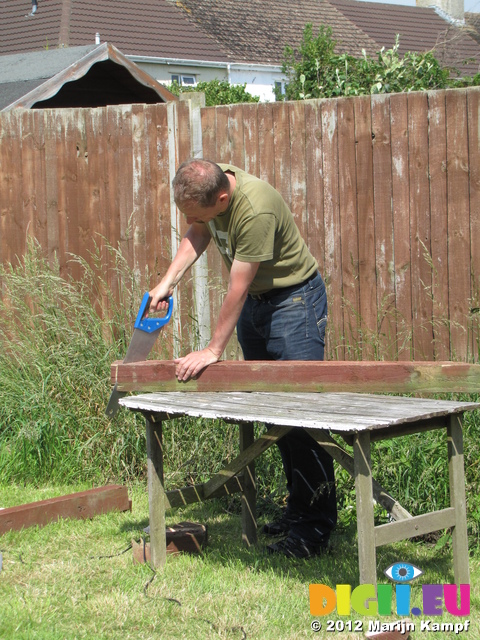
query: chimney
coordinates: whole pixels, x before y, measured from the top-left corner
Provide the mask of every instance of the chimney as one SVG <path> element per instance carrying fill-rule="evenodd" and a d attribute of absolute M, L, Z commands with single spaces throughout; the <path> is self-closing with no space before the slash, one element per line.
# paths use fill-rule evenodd
<path fill-rule="evenodd" d="M 421 7 L 427 7 L 439 9 L 438 13 L 445 19 L 452 21 L 459 21 L 464 22 L 464 0 L 416 0 L 416 6 Z"/>
<path fill-rule="evenodd" d="M 95 44 L 98 45 L 101 43 L 100 37 L 100 33 L 97 32 L 95 35 Z"/>

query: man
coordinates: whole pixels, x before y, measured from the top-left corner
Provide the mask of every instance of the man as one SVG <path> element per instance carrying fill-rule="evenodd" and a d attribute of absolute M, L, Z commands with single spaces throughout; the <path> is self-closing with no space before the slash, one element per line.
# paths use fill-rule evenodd
<path fill-rule="evenodd" d="M 161 282 L 150 292 L 152 310 L 165 309 L 165 301 L 187 270 L 205 250 L 212 237 L 229 269 L 229 284 L 212 337 L 207 347 L 175 360 L 177 380 L 185 381 L 196 375 L 206 366 L 218 361 L 235 329 L 246 360 L 323 360 L 327 310 L 325 286 L 318 270 L 318 265 L 301 237 L 290 210 L 279 193 L 267 183 L 233 166 L 195 159 L 182 163 L 173 181 L 175 203 L 191 225 L 181 242 L 177 253 Z M 280 520 L 264 525 L 266 535 L 285 536 L 267 547 L 270 552 L 284 554 L 290 557 L 309 557 L 325 550 L 337 517 L 333 459 L 302 429 L 294 429 L 278 442 L 287 481 L 288 495 L 286 511 Z"/>

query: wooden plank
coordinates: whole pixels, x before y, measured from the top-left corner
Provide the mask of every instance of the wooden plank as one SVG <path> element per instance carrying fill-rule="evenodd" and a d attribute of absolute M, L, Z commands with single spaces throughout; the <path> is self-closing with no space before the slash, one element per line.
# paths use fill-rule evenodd
<path fill-rule="evenodd" d="M 215 137 L 216 141 L 215 158 L 209 158 L 216 162 L 225 163 L 230 163 L 231 155 L 230 143 L 228 126 L 229 124 L 229 106 L 215 106 L 216 116 L 216 133 Z"/>
<path fill-rule="evenodd" d="M 323 201 L 323 173 L 322 140 L 321 102 L 312 100 L 305 103 L 306 152 L 306 199 L 307 221 L 307 243 L 311 252 L 318 261 L 320 273 L 324 275 L 325 263 L 325 243 Z M 329 354 L 329 343 L 325 351 Z"/>
<path fill-rule="evenodd" d="M 216 160 L 216 107 L 206 107 L 201 109 L 202 139 L 203 157 L 212 161 Z"/>
<path fill-rule="evenodd" d="M 468 540 L 466 506 L 463 439 L 462 428 L 462 416 L 450 416 L 450 423 L 447 430 L 448 444 L 448 455 L 450 490 L 450 502 L 454 512 L 454 528 L 452 538 L 454 561 L 454 575 L 456 584 L 469 584 Z"/>
<path fill-rule="evenodd" d="M 79 213 L 79 209 L 83 209 L 84 201 L 81 189 L 84 183 L 83 177 L 84 173 L 86 146 L 84 131 L 83 109 L 68 109 L 65 113 L 64 127 L 65 145 L 65 163 L 63 168 L 65 173 L 64 190 L 64 214 L 63 219 L 65 224 L 64 228 L 65 232 L 64 248 L 66 259 L 66 269 L 73 278 L 80 279 L 81 275 L 80 265 L 76 261 L 72 263 L 69 259 L 69 254 L 80 255 L 80 235 L 85 233 L 85 224 L 84 215 Z"/>
<path fill-rule="evenodd" d="M 162 428 L 162 421 L 157 422 L 147 419 L 146 424 L 148 490 L 149 502 L 149 522 L 151 542 L 151 559 L 154 568 L 163 567 L 166 561 L 166 543 L 165 516 L 166 500 L 164 484 Z"/>
<path fill-rule="evenodd" d="M 432 219 L 431 230 L 432 286 L 434 355 L 436 359 L 445 360 L 451 358 L 450 345 L 448 287 L 448 226 L 447 203 L 447 155 L 446 130 L 445 91 L 433 91 L 428 93 L 429 149 L 430 201 Z"/>
<path fill-rule="evenodd" d="M 200 502 L 205 501 L 204 484 L 190 485 L 180 489 L 175 489 L 165 492 L 165 509 L 174 508 Z M 234 476 L 216 490 L 209 495 L 209 499 L 230 496 L 235 493 L 242 492 L 243 488 L 242 480 L 238 476 Z"/>
<path fill-rule="evenodd" d="M 359 97 L 355 104 L 355 133 L 357 160 L 357 173 L 356 177 L 357 187 L 358 229 L 359 265 L 358 273 L 360 297 L 358 310 L 362 336 L 362 343 L 356 347 L 357 351 L 356 358 L 369 359 L 374 358 L 374 350 L 377 328 L 377 293 L 375 262 L 375 238 L 373 164 L 371 111 L 371 100 L 369 96 Z"/>
<path fill-rule="evenodd" d="M 412 284 L 412 301 L 414 340 L 413 346 L 415 360 L 432 360 L 433 354 L 432 299 L 431 300 L 432 282 L 430 210 L 429 187 L 427 97 L 426 92 L 412 92 L 408 97 L 409 175 L 410 193 L 410 228 Z"/>
<path fill-rule="evenodd" d="M 258 105 L 259 157 L 259 177 L 274 186 L 275 182 L 275 165 L 274 161 L 275 155 L 274 136 L 273 113 L 272 103 L 263 103 Z"/>
<path fill-rule="evenodd" d="M 2 125 L 0 141 L 1 190 L 2 196 L 0 200 L 0 226 L 1 258 L 3 264 L 17 264 L 17 258 L 23 255 L 25 247 L 24 241 L 25 233 L 22 198 L 22 183 L 23 177 L 21 141 L 22 137 L 21 120 L 21 112 L 14 110 L 1 113 Z"/>
<path fill-rule="evenodd" d="M 57 158 L 57 127 L 58 111 L 47 111 L 48 115 L 45 119 L 45 164 L 47 168 L 45 176 L 45 197 L 46 203 L 45 207 L 47 240 L 47 250 L 49 261 L 53 265 L 54 260 L 58 260 L 59 240 L 59 204 L 58 200 L 59 188 L 59 182 Z"/>
<path fill-rule="evenodd" d="M 274 145 L 274 155 L 272 159 L 275 165 L 275 180 L 272 185 L 278 190 L 288 205 L 291 207 L 292 198 L 291 187 L 291 160 L 290 137 L 290 129 L 288 103 L 272 103 L 273 119 Z"/>
<path fill-rule="evenodd" d="M 387 360 L 396 359 L 397 355 L 396 320 L 395 313 L 395 287 L 393 261 L 394 257 L 393 242 L 392 181 L 392 156 L 390 126 L 390 95 L 385 95 L 372 96 L 372 136 L 373 158 L 374 192 L 375 244 L 375 254 L 377 289 L 377 347 L 383 358 Z"/>
<path fill-rule="evenodd" d="M 128 498 L 127 488 L 119 485 L 111 485 L 85 491 L 4 509 L 0 510 L 0 535 L 12 530 L 18 530 L 32 526 L 44 526 L 63 518 L 82 519 L 91 518 L 97 515 L 115 510 L 124 511 L 131 510 L 131 502 Z"/>
<path fill-rule="evenodd" d="M 242 104 L 243 131 L 244 137 L 244 161 L 245 171 L 250 174 L 259 177 L 259 131 L 257 119 L 258 111 L 258 103 Z"/>
<path fill-rule="evenodd" d="M 360 301 L 359 278 L 358 220 L 357 205 L 355 120 L 354 107 L 354 101 L 346 98 L 340 98 L 337 102 L 338 130 L 338 152 L 341 159 L 339 163 L 339 198 L 341 246 L 342 294 L 343 319 L 345 342 L 346 359 L 355 359 L 357 345 L 361 342 L 358 310 Z"/>
<path fill-rule="evenodd" d="M 243 475 L 243 489 L 241 501 L 242 507 L 242 541 L 248 546 L 256 544 L 257 540 L 256 498 L 255 460 L 254 459 L 244 468 Z M 242 423 L 239 430 L 240 442 L 240 452 L 242 453 L 248 449 L 255 441 L 254 432 L 254 422 Z"/>
<path fill-rule="evenodd" d="M 143 281 L 147 262 L 147 251 L 146 247 L 147 239 L 147 210 L 149 197 L 148 193 L 149 189 L 148 181 L 149 165 L 149 139 L 151 135 L 151 124 L 146 105 L 132 105 L 132 135 L 133 173 L 133 206 L 132 217 L 133 267 L 138 277 Z"/>
<path fill-rule="evenodd" d="M 454 526 L 455 520 L 455 511 L 452 507 L 443 510 L 412 517 L 411 519 L 386 524 L 375 527 L 375 546 L 381 546 L 422 535 Z"/>
<path fill-rule="evenodd" d="M 470 281 L 471 277 L 470 246 L 470 218 L 468 143 L 466 90 L 447 91 L 446 98 L 448 162 L 447 171 L 448 203 L 449 300 L 450 309 L 449 314 L 452 345 L 452 352 L 455 358 L 464 359 L 472 355 L 467 333 L 469 303 L 471 296 Z"/>
<path fill-rule="evenodd" d="M 359 584 L 376 584 L 376 557 L 374 527 L 374 511 L 370 446 L 370 434 L 366 432 L 354 435 L 354 470 L 356 497 L 359 576 Z"/>
<path fill-rule="evenodd" d="M 242 169 L 246 168 L 245 167 L 244 130 L 243 113 L 243 105 L 239 104 L 233 104 L 229 106 L 228 125 L 228 135 L 230 142 L 230 153 L 229 162 L 234 165 Z"/>
<path fill-rule="evenodd" d="M 342 291 L 343 285 L 341 267 L 341 235 L 339 197 L 339 170 L 337 101 L 333 99 L 322 101 L 322 159 L 324 180 L 323 185 L 325 252 L 325 258 L 324 277 L 326 286 L 329 309 L 329 337 L 330 341 L 329 350 L 334 358 L 342 360 L 345 356 Z"/>
<path fill-rule="evenodd" d="M 311 436 L 318 443 L 354 478 L 354 459 L 343 449 L 338 444 L 335 439 L 326 432 L 313 429 L 305 429 Z M 394 520 L 402 520 L 412 517 L 410 513 L 404 509 L 400 503 L 394 498 L 377 482 L 372 477 L 372 486 L 373 496 L 376 501 L 387 510 Z"/>
<path fill-rule="evenodd" d="M 111 384 L 117 384 L 120 391 L 289 391 L 300 390 L 306 392 L 344 391 L 371 393 L 426 393 L 457 392 L 478 393 L 480 386 L 480 364 L 444 362 L 375 362 L 361 361 L 345 362 L 329 361 L 325 362 L 285 361 L 222 361 L 209 366 L 194 380 L 183 383 L 177 381 L 175 375 L 175 364 L 171 361 L 151 361 L 127 364 L 116 362 L 111 365 Z"/>
<path fill-rule="evenodd" d="M 470 235 L 471 269 L 472 279 L 471 288 L 472 292 L 471 305 L 471 332 L 473 345 L 480 345 L 480 244 L 478 240 L 480 236 L 480 87 L 467 90 L 468 131 L 469 135 L 470 205 L 470 225 L 471 231 Z"/>
<path fill-rule="evenodd" d="M 390 95 L 391 123 L 392 173 L 392 192 L 394 251 L 395 295 L 397 350 L 399 360 L 411 360 L 413 356 L 413 341 L 411 284 L 410 233 L 409 176 L 408 167 L 409 163 L 408 142 L 407 93 Z"/>
<path fill-rule="evenodd" d="M 254 442 L 245 448 L 233 461 L 228 464 L 217 474 L 205 483 L 204 488 L 204 495 L 205 499 L 209 499 L 220 487 L 242 470 L 287 433 L 291 430 L 291 427 L 279 426 L 269 428 L 268 432 L 261 436 Z"/>
<path fill-rule="evenodd" d="M 288 104 L 290 148 L 291 168 L 290 172 L 291 194 L 291 210 L 297 226 L 303 239 L 307 242 L 307 221 L 306 198 L 306 140 L 305 117 L 305 107 L 303 102 L 297 101 Z"/>

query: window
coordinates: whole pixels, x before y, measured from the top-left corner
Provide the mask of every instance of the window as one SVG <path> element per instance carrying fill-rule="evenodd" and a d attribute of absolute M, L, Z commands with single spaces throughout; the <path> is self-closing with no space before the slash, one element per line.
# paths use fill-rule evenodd
<path fill-rule="evenodd" d="M 171 81 L 176 83 L 182 86 L 195 86 L 196 84 L 196 80 L 195 76 L 191 75 L 172 74 L 171 77 Z"/>

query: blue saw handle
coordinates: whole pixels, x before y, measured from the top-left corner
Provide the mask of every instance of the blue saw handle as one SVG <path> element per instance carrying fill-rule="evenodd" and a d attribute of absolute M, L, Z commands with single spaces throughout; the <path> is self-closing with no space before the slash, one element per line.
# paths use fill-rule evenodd
<path fill-rule="evenodd" d="M 144 316 L 149 307 L 151 300 L 151 298 L 148 293 L 145 293 L 142 300 L 134 326 L 135 329 L 139 329 L 147 333 L 152 333 L 167 324 L 171 318 L 173 307 L 173 298 L 171 295 L 168 299 L 169 305 L 167 313 L 164 317 L 144 318 Z"/>

